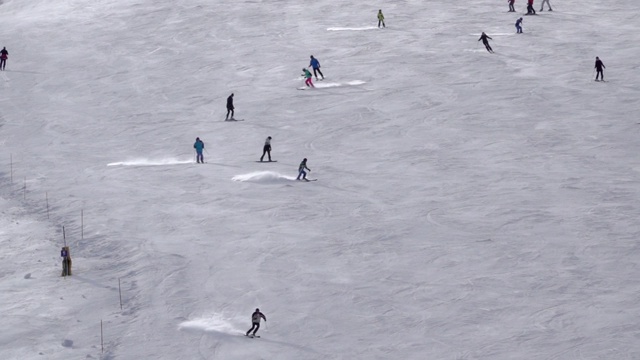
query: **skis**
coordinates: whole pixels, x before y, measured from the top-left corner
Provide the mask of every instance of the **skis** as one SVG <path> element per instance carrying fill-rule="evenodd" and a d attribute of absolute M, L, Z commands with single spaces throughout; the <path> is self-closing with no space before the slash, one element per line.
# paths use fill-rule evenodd
<path fill-rule="evenodd" d="M 260 336 L 256 335 L 247 335 L 245 334 L 246 337 L 253 338 L 260 338 Z"/>
<path fill-rule="evenodd" d="M 226 122 L 230 122 L 241 121 L 246 121 L 243 119 L 225 119 Z"/>
<path fill-rule="evenodd" d="M 264 163 L 273 162 L 277 162 L 277 160 L 274 160 L 262 161 L 259 160 L 255 162 L 260 163 Z"/>
<path fill-rule="evenodd" d="M 307 182 L 316 181 L 319 179 L 300 179 L 296 181 L 305 181 Z"/>

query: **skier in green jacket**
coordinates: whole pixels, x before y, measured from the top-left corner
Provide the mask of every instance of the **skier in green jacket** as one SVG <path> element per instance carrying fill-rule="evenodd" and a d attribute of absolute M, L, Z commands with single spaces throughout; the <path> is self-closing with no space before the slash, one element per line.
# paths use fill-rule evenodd
<path fill-rule="evenodd" d="M 377 15 L 378 21 L 378 28 L 380 28 L 381 23 L 383 27 L 387 27 L 386 26 L 384 22 L 384 16 L 381 9 L 380 9 Z"/>
<path fill-rule="evenodd" d="M 303 73 L 302 76 L 304 76 L 306 80 L 305 81 L 305 85 L 308 87 L 315 87 L 312 82 L 312 74 L 308 69 L 304 68 L 302 69 Z"/>

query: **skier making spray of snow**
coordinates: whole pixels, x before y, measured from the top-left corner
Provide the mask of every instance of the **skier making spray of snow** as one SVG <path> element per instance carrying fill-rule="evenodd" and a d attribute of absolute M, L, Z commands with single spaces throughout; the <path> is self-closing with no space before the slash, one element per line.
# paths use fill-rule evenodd
<path fill-rule="evenodd" d="M 486 48 L 489 53 L 493 53 L 493 51 L 490 45 L 489 44 L 488 39 L 492 39 L 491 40 L 493 39 L 487 35 L 486 35 L 483 31 L 482 34 L 478 41 L 482 40 L 482 41 Z"/>
<path fill-rule="evenodd" d="M 260 327 L 260 323 L 261 317 L 266 322 L 267 320 L 264 314 L 260 312 L 259 308 L 256 308 L 252 315 L 252 327 L 246 332 L 246 336 L 250 336 L 250 334 L 253 330 L 253 332 L 250 337 L 260 337 L 255 335 Z"/>
<path fill-rule="evenodd" d="M 306 162 L 307 164 L 307 158 L 304 158 L 300 164 L 298 169 L 299 173 L 296 179 L 297 180 L 301 180 L 301 176 L 302 176 L 302 180 L 310 181 L 306 178 L 307 172 L 306 174 L 305 169 L 310 172 L 311 170 L 307 167 Z"/>

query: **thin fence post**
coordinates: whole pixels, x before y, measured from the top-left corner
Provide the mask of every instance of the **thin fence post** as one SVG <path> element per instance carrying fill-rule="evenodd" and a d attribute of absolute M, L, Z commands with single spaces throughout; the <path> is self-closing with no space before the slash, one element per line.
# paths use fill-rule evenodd
<path fill-rule="evenodd" d="M 63 226 L 62 225 L 63 234 L 64 246 L 67 246 L 66 241 L 65 227 Z"/>

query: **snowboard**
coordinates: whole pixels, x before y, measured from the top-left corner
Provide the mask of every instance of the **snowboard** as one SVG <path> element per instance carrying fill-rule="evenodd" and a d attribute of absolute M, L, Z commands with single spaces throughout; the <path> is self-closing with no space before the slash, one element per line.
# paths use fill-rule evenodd
<path fill-rule="evenodd" d="M 277 160 L 265 161 L 259 161 L 259 160 L 255 162 L 260 163 L 266 163 L 273 162 L 277 162 Z"/>

